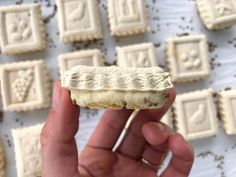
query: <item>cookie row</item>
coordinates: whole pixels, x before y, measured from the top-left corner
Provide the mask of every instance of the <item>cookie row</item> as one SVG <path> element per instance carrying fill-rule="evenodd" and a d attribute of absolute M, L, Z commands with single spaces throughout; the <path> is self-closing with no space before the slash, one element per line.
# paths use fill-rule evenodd
<path fill-rule="evenodd" d="M 29 4 L 27 5 L 17 5 L 0 8 L 0 37 L 2 53 L 7 54 L 17 54 L 35 51 L 44 49 L 46 45 L 45 34 L 45 27 L 42 16 L 41 9 L 39 4 Z M 61 0 L 57 0 L 58 12 L 58 23 L 60 36 L 60 40 L 66 43 L 71 42 L 92 40 L 97 39 L 101 39 L 103 35 L 102 26 L 98 3 L 96 0 L 75 0 L 71 1 Z M 108 9 L 111 32 L 112 36 L 122 36 L 133 35 L 147 32 L 150 28 L 148 22 L 147 14 L 144 2 L 144 0 L 122 0 L 118 1 L 114 0 L 108 0 Z"/>
<path fill-rule="evenodd" d="M 44 49 L 46 44 L 45 35 L 45 28 L 39 4 L 32 4 L 28 5 L 19 5 L 4 7 L 0 7 L 0 35 L 2 52 L 5 54 L 16 54 L 40 50 Z M 60 40 L 65 43 L 70 42 L 93 40 L 102 38 L 102 24 L 97 0 L 74 0 L 70 1 L 62 0 L 57 0 L 58 12 L 58 20 L 60 36 Z M 150 31 L 150 27 L 148 21 L 147 12 L 145 5 L 144 0 L 108 0 L 108 13 L 111 32 L 112 36 L 125 36 L 143 33 Z M 208 29 L 213 30 L 223 29 L 231 26 L 236 23 L 236 3 L 232 0 L 197 0 L 197 7 L 203 22 Z"/>
<path fill-rule="evenodd" d="M 207 79 L 210 74 L 210 61 L 209 56 L 207 39 L 205 35 L 190 35 L 188 36 L 174 37 L 167 39 L 166 46 L 166 58 L 168 67 L 172 77 L 173 82 L 178 83 L 187 82 L 204 79 Z M 121 67 L 153 67 L 158 66 L 158 63 L 154 45 L 151 43 L 143 43 L 134 45 L 121 47 L 117 47 L 116 51 L 117 53 L 117 65 Z M 61 74 L 66 70 L 70 69 L 74 66 L 80 64 L 99 66 L 104 65 L 104 58 L 102 54 L 97 50 L 89 50 L 87 51 L 75 52 L 62 55 L 59 57 L 59 61 L 61 70 Z"/>

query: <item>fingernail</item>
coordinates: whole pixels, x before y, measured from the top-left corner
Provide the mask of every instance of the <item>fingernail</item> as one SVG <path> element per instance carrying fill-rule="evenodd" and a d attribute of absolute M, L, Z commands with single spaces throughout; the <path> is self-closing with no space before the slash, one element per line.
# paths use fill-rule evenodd
<path fill-rule="evenodd" d="M 53 92 L 52 107 L 53 110 L 57 108 L 60 98 L 61 92 L 60 91 L 60 87 L 57 81 L 54 85 Z"/>

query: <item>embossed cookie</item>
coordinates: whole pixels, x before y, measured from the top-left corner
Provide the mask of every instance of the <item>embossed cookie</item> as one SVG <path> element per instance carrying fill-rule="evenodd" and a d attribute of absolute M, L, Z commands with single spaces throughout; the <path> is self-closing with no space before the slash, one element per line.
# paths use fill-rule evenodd
<path fill-rule="evenodd" d="M 151 43 L 143 43 L 145 44 L 140 44 L 122 47 L 117 47 L 117 65 L 121 67 L 153 67 L 157 66 L 157 64 L 155 52 L 155 48 L 153 44 Z"/>
<path fill-rule="evenodd" d="M 235 24 L 236 24 L 236 1 L 234 0 L 197 0 L 198 11 L 199 11 L 201 18 L 205 26 L 210 30 L 218 30 L 227 28 Z"/>
<path fill-rule="evenodd" d="M 97 66 L 103 66 L 104 64 L 104 57 L 101 51 L 96 49 L 92 50 L 87 50 L 76 52 L 69 53 L 65 54 L 59 56 L 58 61 L 59 59 L 59 65 L 61 76 L 65 71 L 69 70 L 78 65 Z"/>
<path fill-rule="evenodd" d="M 12 133 L 14 144 L 15 156 L 16 162 L 17 176 L 20 177 L 38 177 L 42 176 L 42 167 L 40 151 L 41 148 L 40 143 L 40 134 L 43 126 L 44 125 L 41 124 L 37 125 L 20 129 L 14 129 L 13 128 Z"/>
<path fill-rule="evenodd" d="M 50 102 L 50 92 L 49 75 L 46 66 L 42 60 L 32 61 L 14 63 L 2 65 L 1 70 L 1 91 L 2 95 L 3 107 L 5 111 L 25 111 L 42 108 L 48 107 Z"/>
<path fill-rule="evenodd" d="M 1 140 L 0 142 L 0 177 L 5 177 L 5 167 L 6 163 L 5 159 L 5 155 L 3 147 L 1 143 Z"/>
<path fill-rule="evenodd" d="M 69 71 L 64 73 L 62 82 L 62 86 L 70 90 L 71 92 L 71 97 L 74 102 L 82 107 L 86 107 L 98 109 L 108 108 L 119 109 L 125 108 L 130 109 L 146 109 L 159 108 L 163 106 L 167 100 L 169 96 L 168 90 L 173 87 L 169 74 L 170 73 L 165 73 L 162 69 L 157 67 L 149 68 L 107 67 L 76 66 Z"/>
<path fill-rule="evenodd" d="M 221 117 L 223 122 L 226 133 L 230 135 L 235 134 L 236 134 L 236 98 L 236 90 L 232 90 L 228 91 L 223 91 L 219 93 L 219 103 Z"/>
<path fill-rule="evenodd" d="M 185 82 L 198 80 L 205 79 L 210 75 L 210 71 L 209 56 L 207 40 L 206 36 L 202 35 L 190 35 L 192 36 L 187 36 L 171 38 L 168 39 L 166 44 L 167 60 L 168 65 L 173 81 L 177 83 L 181 82 Z"/>
<path fill-rule="evenodd" d="M 213 98 L 213 90 L 209 89 L 210 90 L 199 91 L 190 93 L 186 93 L 181 95 L 177 95 L 176 100 L 174 104 L 174 115 L 175 115 L 177 131 L 183 135 L 187 140 L 192 140 L 205 138 L 216 135 L 218 131 L 217 119 L 216 115 L 216 111 Z"/>
<path fill-rule="evenodd" d="M 148 32 L 150 29 L 147 14 L 147 9 L 146 11 L 144 0 L 108 0 L 108 10 L 109 18 L 111 33 L 114 36 L 125 36 L 138 34 Z"/>
<path fill-rule="evenodd" d="M 102 28 L 99 10 L 97 0 L 57 0 L 58 10 L 58 19 L 60 35 L 60 40 L 65 43 L 79 41 L 84 41 L 103 38 L 102 37 Z"/>
<path fill-rule="evenodd" d="M 45 27 L 41 13 L 40 4 L 31 4 L 29 5 L 17 5 L 4 7 L 0 7 L 0 38 L 2 53 L 7 54 L 17 54 L 35 51 L 44 49 L 46 45 L 45 34 Z"/>

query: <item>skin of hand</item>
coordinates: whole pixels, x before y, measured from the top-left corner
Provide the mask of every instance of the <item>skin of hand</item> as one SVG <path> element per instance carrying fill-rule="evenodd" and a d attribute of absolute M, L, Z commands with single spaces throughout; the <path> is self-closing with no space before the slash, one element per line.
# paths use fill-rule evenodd
<path fill-rule="evenodd" d="M 172 151 L 172 157 L 168 166 L 160 177 L 187 177 L 191 170 L 194 158 L 193 149 L 180 134 L 173 134 L 167 126 L 159 122 L 161 118 L 172 104 L 175 98 L 175 90 L 170 90 L 170 98 L 163 108 L 154 110 L 141 110 L 137 115 L 135 119 L 130 126 L 124 139 L 118 148 L 114 153 L 112 150 L 125 126 L 125 125 L 133 110 L 107 110 L 104 114 L 83 151 L 78 155 L 75 136 L 79 128 L 79 114 L 80 110 L 78 106 L 73 105 L 68 91 L 62 88 L 59 81 L 54 84 L 53 103 L 52 108 L 49 113 L 48 118 L 41 133 L 41 149 L 43 169 L 42 177 L 157 177 L 157 166 L 161 165 L 168 152 Z M 148 164 L 141 160 L 144 159 Z"/>

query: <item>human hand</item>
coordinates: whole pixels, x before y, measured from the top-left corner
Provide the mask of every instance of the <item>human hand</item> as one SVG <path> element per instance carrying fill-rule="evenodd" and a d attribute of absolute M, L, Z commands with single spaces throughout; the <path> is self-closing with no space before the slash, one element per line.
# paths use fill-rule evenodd
<path fill-rule="evenodd" d="M 69 92 L 60 86 L 60 82 L 56 82 L 54 88 L 53 101 L 53 105 L 41 134 L 43 177 L 157 177 L 158 167 L 162 164 L 165 157 L 169 150 L 172 152 L 172 158 L 167 168 L 160 177 L 187 177 L 191 169 L 194 157 L 192 148 L 184 139 L 181 135 L 172 133 L 170 129 L 159 121 L 171 105 L 175 97 L 175 90 L 170 91 L 170 99 L 163 108 L 155 110 L 141 110 L 138 114 L 128 130 L 126 135 L 121 144 L 115 152 L 112 151 L 129 117 L 133 112 L 130 110 L 107 110 L 104 114 L 101 120 L 84 149 L 81 153 L 79 157 L 75 140 L 75 136 L 79 127 L 79 107 L 72 104 L 70 100 Z"/>

